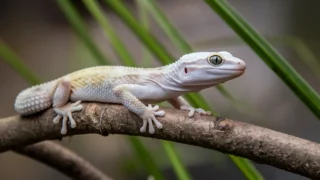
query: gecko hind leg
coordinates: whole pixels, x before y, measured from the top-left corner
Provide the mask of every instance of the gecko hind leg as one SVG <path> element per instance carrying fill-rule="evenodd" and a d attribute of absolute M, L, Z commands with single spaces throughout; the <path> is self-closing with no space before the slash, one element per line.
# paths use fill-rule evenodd
<path fill-rule="evenodd" d="M 68 103 L 70 95 L 71 89 L 71 85 L 70 81 L 66 79 L 62 79 L 59 83 L 53 96 L 53 104 L 54 110 L 57 114 L 57 116 L 53 119 L 53 123 L 59 123 L 62 117 L 62 121 L 61 134 L 66 134 L 67 132 L 67 120 L 69 119 L 71 127 L 71 128 L 75 128 L 76 127 L 76 123 L 72 116 L 73 112 L 82 110 L 83 106 L 82 108 L 81 102 L 80 100 L 74 103 Z"/>
<path fill-rule="evenodd" d="M 62 117 L 62 121 L 61 134 L 66 134 L 67 132 L 67 120 L 69 120 L 72 129 L 76 127 L 76 123 L 72 116 L 72 114 L 73 112 L 82 110 L 83 106 L 82 107 L 81 102 L 80 100 L 74 103 L 69 103 L 62 107 L 54 108 L 54 109 L 57 114 L 57 116 L 53 119 L 53 123 L 57 124 L 57 123 L 61 122 L 60 121 Z"/>
<path fill-rule="evenodd" d="M 179 108 L 182 110 L 187 110 L 189 111 L 188 116 L 189 117 L 193 117 L 195 113 L 196 112 L 201 114 L 202 115 L 209 115 L 213 114 L 209 111 L 206 111 L 201 108 L 194 108 L 191 106 L 183 105 Z"/>

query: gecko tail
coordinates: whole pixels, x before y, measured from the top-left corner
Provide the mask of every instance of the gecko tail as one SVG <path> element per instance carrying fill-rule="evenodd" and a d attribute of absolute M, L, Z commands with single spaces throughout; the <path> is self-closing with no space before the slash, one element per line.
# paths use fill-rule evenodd
<path fill-rule="evenodd" d="M 24 89 L 21 93 L 20 92 L 16 98 L 14 106 L 15 110 L 20 114 L 25 115 L 36 113 L 46 109 L 52 106 L 52 101 L 48 92 L 45 88 L 39 85 L 37 86 L 31 87 L 25 90 Z"/>

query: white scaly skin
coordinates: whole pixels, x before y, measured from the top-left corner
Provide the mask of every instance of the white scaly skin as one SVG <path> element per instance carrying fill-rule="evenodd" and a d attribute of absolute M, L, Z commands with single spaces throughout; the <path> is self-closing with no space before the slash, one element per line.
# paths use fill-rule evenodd
<path fill-rule="evenodd" d="M 159 130 L 164 126 L 155 117 L 165 115 L 165 111 L 158 111 L 159 106 L 152 107 L 151 103 L 159 103 L 166 100 L 170 102 L 174 107 L 189 111 L 188 117 L 192 117 L 195 112 L 206 115 L 212 114 L 199 108 L 196 109 L 191 106 L 180 96 L 190 92 L 197 92 L 201 90 L 224 82 L 237 77 L 243 74 L 246 67 L 245 62 L 233 56 L 227 52 L 223 51 L 221 52 L 199 52 L 187 54 L 183 56 L 176 62 L 159 68 L 137 68 L 118 66 L 101 66 L 83 69 L 69 74 L 55 80 L 29 88 L 21 92 L 17 97 L 14 105 L 17 112 L 23 115 L 32 114 L 53 107 L 57 115 L 52 122 L 57 123 L 62 119 L 62 124 L 61 133 L 66 135 L 67 129 L 67 120 L 69 119 L 71 128 L 76 127 L 76 123 L 72 117 L 72 112 L 82 110 L 81 101 L 87 101 L 123 104 L 127 108 L 136 114 L 143 120 L 143 124 L 139 131 L 145 132 L 148 125 L 149 133 L 155 133 L 153 122 Z"/>

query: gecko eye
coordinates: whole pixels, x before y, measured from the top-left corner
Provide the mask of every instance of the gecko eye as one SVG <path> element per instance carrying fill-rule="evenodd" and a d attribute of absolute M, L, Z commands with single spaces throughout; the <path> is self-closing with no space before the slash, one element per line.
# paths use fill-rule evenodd
<path fill-rule="evenodd" d="M 220 56 L 216 55 L 212 55 L 214 56 L 210 56 L 208 59 L 208 62 L 213 65 L 215 66 L 220 65 L 223 61 L 223 60 Z"/>

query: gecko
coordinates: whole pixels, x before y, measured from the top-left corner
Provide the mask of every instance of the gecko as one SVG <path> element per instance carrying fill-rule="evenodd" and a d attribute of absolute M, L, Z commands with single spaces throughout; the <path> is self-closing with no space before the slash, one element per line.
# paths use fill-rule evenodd
<path fill-rule="evenodd" d="M 68 121 L 71 128 L 76 128 L 76 123 L 72 116 L 72 112 L 81 111 L 83 107 L 81 102 L 97 102 L 121 104 L 141 118 L 143 122 L 139 132 L 146 132 L 147 128 L 152 135 L 155 131 L 154 124 L 157 129 L 162 129 L 163 125 L 155 118 L 166 115 L 164 111 L 159 109 L 158 105 L 152 105 L 160 102 L 167 101 L 175 107 L 180 107 L 181 110 L 189 111 L 188 116 L 192 118 L 196 112 L 202 115 L 211 115 L 210 111 L 192 107 L 182 96 L 187 93 L 200 91 L 235 78 L 240 76 L 245 72 L 246 66 L 245 62 L 226 51 L 219 52 L 195 52 L 183 55 L 176 61 L 170 64 L 164 66 L 153 68 L 148 68 L 117 66 L 98 66 L 82 69 L 71 73 L 51 81 L 30 87 L 20 92 L 16 98 L 14 105 L 15 110 L 22 115 L 30 115 L 53 107 L 56 114 L 53 123 L 58 124 L 62 119 L 61 134 L 67 134 Z"/>

